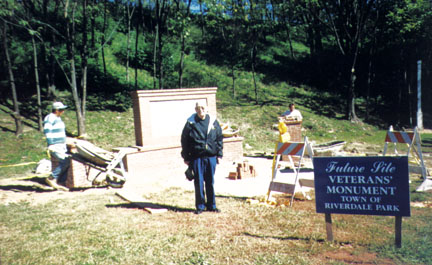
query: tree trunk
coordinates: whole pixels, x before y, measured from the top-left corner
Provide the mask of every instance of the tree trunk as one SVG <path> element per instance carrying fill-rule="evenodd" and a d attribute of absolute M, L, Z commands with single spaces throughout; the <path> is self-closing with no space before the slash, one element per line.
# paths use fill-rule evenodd
<path fill-rule="evenodd" d="M 82 76 L 82 83 L 81 81 L 82 89 L 82 116 L 85 121 L 86 112 L 86 108 L 87 86 L 87 80 L 88 60 L 88 56 L 87 33 L 87 0 L 83 0 L 83 13 L 82 34 L 82 49 L 81 54 Z"/>
<path fill-rule="evenodd" d="M 353 72 L 350 77 L 350 84 L 349 88 L 350 92 L 349 91 L 350 96 L 349 105 L 349 119 L 353 122 L 358 122 L 360 121 L 356 114 L 355 107 L 355 98 L 356 100 L 355 91 L 355 83 L 356 77 L 354 71 Z"/>
<path fill-rule="evenodd" d="M 203 6 L 203 0 L 199 0 L 200 17 L 201 31 L 201 44 L 205 43 L 204 42 L 205 30 L 204 24 L 205 25 L 204 15 Z"/>
<path fill-rule="evenodd" d="M 366 121 L 370 120 L 369 119 L 370 111 L 370 95 L 372 79 L 372 47 L 370 50 L 368 68 L 367 82 L 366 97 L 366 114 L 365 112 L 366 117 Z"/>
<path fill-rule="evenodd" d="M 91 50 L 95 50 L 96 46 L 95 32 L 96 22 L 95 23 L 96 16 L 96 12 L 97 0 L 93 0 L 91 4 L 91 8 L 92 12 L 91 13 L 91 44 L 90 46 Z M 92 57 L 96 59 L 97 57 L 97 53 L 93 53 Z M 97 59 L 96 62 L 97 64 Z"/>
<path fill-rule="evenodd" d="M 185 33 L 185 29 L 186 25 L 184 24 L 187 22 L 182 22 L 181 27 L 180 37 L 181 39 L 181 53 L 179 65 L 179 88 L 182 88 L 183 86 L 183 73 L 184 66 L 185 46 L 185 40 L 186 42 Z M 192 0 L 188 0 L 188 1 L 185 18 L 189 17 L 191 1 Z M 180 8 L 179 6 L 179 10 L 180 12 Z"/>
<path fill-rule="evenodd" d="M 232 82 L 233 96 L 234 100 L 236 98 L 236 94 L 235 79 L 235 67 L 233 63 L 231 66 Z"/>
<path fill-rule="evenodd" d="M 8 50 L 7 35 L 7 25 L 5 21 L 3 19 L 3 46 L 6 59 L 7 66 L 8 68 L 9 80 L 12 92 L 14 111 L 12 115 L 15 121 L 16 129 L 15 136 L 19 136 L 23 133 L 22 118 L 20 114 L 19 108 L 19 104 L 20 104 L 18 100 L 17 95 L 15 84 L 14 75 L 12 69 L 12 65 L 9 54 Z"/>
<path fill-rule="evenodd" d="M 104 77 L 106 77 L 107 73 L 106 63 L 104 50 L 105 42 L 105 36 L 107 20 L 107 1 L 109 0 L 104 0 L 104 6 L 103 25 L 102 29 L 101 46 L 101 54 L 102 58 L 103 66 Z"/>
<path fill-rule="evenodd" d="M 52 95 L 52 97 L 55 97 L 57 93 L 56 88 L 55 82 L 56 74 L 56 67 L 55 58 L 53 54 L 54 53 L 54 49 L 51 47 L 49 47 L 50 51 L 49 60 L 49 66 L 50 68 L 48 74 L 48 95 Z M 53 32 L 53 36 L 55 40 L 54 34 Z"/>
<path fill-rule="evenodd" d="M 46 25 L 44 28 L 45 35 L 50 36 L 50 45 L 46 45 L 46 41 L 42 47 L 42 58 L 44 58 L 44 62 L 46 66 L 45 75 L 47 90 L 47 96 L 52 99 L 54 99 L 56 95 L 56 88 L 55 83 L 56 69 L 55 65 L 56 65 L 53 49 L 52 47 L 56 44 L 56 37 L 55 32 L 50 30 Z M 45 0 L 43 3 L 43 15 L 45 18 L 49 18 L 48 8 L 49 0 Z M 56 0 L 54 11 L 58 11 L 58 3 Z"/>
<path fill-rule="evenodd" d="M 72 17 L 70 20 L 68 17 L 67 4 L 65 7 L 65 17 L 67 21 L 66 30 L 66 38 L 68 57 L 69 62 L 70 66 L 71 83 L 70 84 L 75 105 L 76 110 L 77 120 L 78 136 L 83 136 L 86 134 L 85 125 L 85 118 L 83 116 L 80 99 L 78 93 L 76 78 L 75 59 L 74 60 L 75 54 L 75 13 L 76 3 L 74 3 L 72 10 Z"/>
<path fill-rule="evenodd" d="M 139 39 L 139 24 L 137 21 L 136 26 L 136 30 L 135 47 L 135 53 L 134 58 L 135 56 L 135 62 L 137 62 L 138 55 Z M 134 80 L 134 85 L 136 91 L 138 88 L 138 69 L 137 64 L 134 68 L 135 75 Z M 139 1 L 140 3 L 142 2 L 140 1 Z M 141 16 L 138 17 L 141 18 Z"/>
<path fill-rule="evenodd" d="M 157 85 L 157 66 L 158 62 L 157 57 L 157 50 L 158 40 L 159 32 L 158 34 L 159 28 L 158 22 L 155 27 L 154 41 L 153 46 L 153 88 L 156 89 Z M 158 2 L 158 0 L 155 1 Z"/>
<path fill-rule="evenodd" d="M 351 69 L 351 70 L 348 89 L 349 90 L 348 95 L 349 93 L 348 102 L 348 119 L 352 122 L 360 122 L 360 119 L 357 117 L 355 109 L 355 101 L 356 97 L 355 92 L 355 82 L 356 78 L 355 71 L 355 58 Z"/>
<path fill-rule="evenodd" d="M 184 66 L 185 42 L 185 38 L 183 33 L 182 31 L 180 38 L 181 36 L 181 49 L 179 67 L 179 88 L 182 88 L 183 86 L 183 70 Z"/>
<path fill-rule="evenodd" d="M 36 45 L 33 34 L 31 37 L 32 40 L 33 54 L 34 67 L 35 77 L 36 88 L 37 94 L 37 114 L 38 126 L 38 130 L 43 133 L 43 124 L 41 100 L 41 93 L 39 79 L 39 72 L 38 67 L 37 52 Z"/>
<path fill-rule="evenodd" d="M 254 87 L 255 98 L 255 102 L 258 106 L 258 90 L 256 80 L 255 72 L 256 56 L 256 44 L 254 43 L 252 48 L 251 51 L 251 62 L 252 72 Z"/>
<path fill-rule="evenodd" d="M 162 32 L 161 28 L 159 28 L 158 33 L 158 53 L 157 51 L 158 65 L 159 79 L 159 89 L 164 89 L 164 77 L 163 66 L 162 47 Z"/>
<path fill-rule="evenodd" d="M 135 8 L 135 4 L 134 7 L 133 6 L 132 11 L 130 11 L 130 4 L 129 0 L 128 0 L 126 4 L 127 4 L 127 42 L 126 61 L 126 81 L 128 89 L 129 87 L 129 67 L 130 41 L 130 37 L 131 19 L 132 18 Z"/>
<path fill-rule="evenodd" d="M 356 47 L 355 47 L 353 59 L 351 67 L 350 79 L 349 88 L 349 106 L 350 104 L 349 111 L 349 117 L 350 121 L 355 122 L 360 122 L 360 119 L 357 117 L 355 109 L 355 101 L 356 97 L 355 92 L 355 87 L 356 75 L 355 71 L 356 67 L 356 61 L 358 53 L 358 43 L 355 43 Z"/>

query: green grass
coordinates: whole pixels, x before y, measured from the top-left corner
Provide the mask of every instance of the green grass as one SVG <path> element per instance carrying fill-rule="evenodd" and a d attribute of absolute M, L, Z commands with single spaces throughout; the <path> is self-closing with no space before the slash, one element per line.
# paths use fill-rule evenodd
<path fill-rule="evenodd" d="M 333 215 L 334 242 L 326 242 L 325 237 L 324 215 L 314 213 L 314 201 L 296 201 L 293 208 L 275 208 L 257 205 L 249 205 L 243 198 L 219 197 L 218 203 L 223 212 L 219 214 L 205 213 L 199 216 L 192 214 L 193 204 L 193 193 L 173 188 L 158 194 L 147 194 L 146 199 L 154 203 L 168 205 L 177 210 L 158 215 L 145 214 L 142 210 L 128 206 L 111 192 L 102 195 L 78 194 L 72 199 L 66 200 L 61 198 L 42 204 L 19 203 L 0 206 L 0 251 L 3 264 L 306 264 L 347 264 L 343 260 L 325 258 L 330 253 L 336 254 L 350 251 L 359 261 L 365 253 L 378 253 L 378 257 L 368 264 L 381 264 L 385 257 L 393 262 L 384 264 L 430 264 L 432 260 L 430 254 L 431 247 L 430 232 L 432 228 L 429 220 L 431 209 L 414 209 L 412 217 L 403 219 L 403 245 L 401 249 L 394 248 L 394 217 L 350 215 Z"/>

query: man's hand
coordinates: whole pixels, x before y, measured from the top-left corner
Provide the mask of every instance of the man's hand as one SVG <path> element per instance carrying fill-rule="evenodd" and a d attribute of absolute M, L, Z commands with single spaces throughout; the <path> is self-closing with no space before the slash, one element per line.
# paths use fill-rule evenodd
<path fill-rule="evenodd" d="M 183 162 L 187 165 L 189 165 L 190 161 L 183 160 L 185 161 Z"/>

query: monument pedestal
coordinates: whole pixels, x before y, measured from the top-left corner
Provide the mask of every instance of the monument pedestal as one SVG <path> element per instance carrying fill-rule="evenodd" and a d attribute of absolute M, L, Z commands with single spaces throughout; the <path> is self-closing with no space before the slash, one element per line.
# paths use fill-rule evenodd
<path fill-rule="evenodd" d="M 187 167 L 184 163 L 183 159 L 181 156 L 181 145 L 173 146 L 161 148 L 154 148 L 136 147 L 136 152 L 131 152 L 126 155 L 125 166 L 127 170 L 134 178 L 149 177 L 162 177 L 168 175 L 179 175 L 179 177 L 184 177 L 184 172 Z M 243 137 L 233 137 L 229 138 L 224 138 L 224 147 L 223 151 L 224 155 L 223 160 L 234 161 L 241 159 L 243 156 L 243 149 L 242 147 Z"/>
<path fill-rule="evenodd" d="M 285 121 L 285 123 L 287 127 L 287 131 L 290 135 L 290 142 L 303 142 L 301 129 L 302 127 L 302 121 Z M 282 155 L 281 158 L 282 161 L 289 161 L 289 159 L 287 155 Z M 298 162 L 299 160 L 299 158 L 297 157 L 293 157 L 294 162 Z"/>
<path fill-rule="evenodd" d="M 303 142 L 301 129 L 302 127 L 302 121 L 285 121 L 285 123 L 287 127 L 287 131 L 290 135 L 290 141 L 293 142 Z"/>

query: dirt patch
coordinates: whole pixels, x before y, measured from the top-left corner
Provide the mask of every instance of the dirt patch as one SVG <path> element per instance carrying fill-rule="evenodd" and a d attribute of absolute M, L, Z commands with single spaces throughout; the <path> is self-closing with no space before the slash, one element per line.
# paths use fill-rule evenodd
<path fill-rule="evenodd" d="M 257 174 L 255 178 L 240 180 L 231 180 L 227 177 L 231 171 L 235 171 L 235 164 L 226 160 L 217 167 L 215 179 L 215 190 L 220 195 L 226 195 L 244 197 L 253 197 L 265 195 L 267 191 L 271 177 L 272 157 L 267 156 L 265 157 L 244 157 L 250 164 L 254 166 Z M 105 193 L 115 193 L 116 189 L 98 188 L 87 189 L 70 192 L 55 191 L 44 183 L 43 179 L 34 178 L 29 180 L 8 179 L 0 180 L 0 204 L 4 204 L 15 203 L 23 201 L 33 204 L 45 203 L 51 200 L 62 198 L 69 198 L 86 194 L 90 194 L 94 193 L 103 195 Z M 126 181 L 125 188 L 134 190 L 139 195 L 163 192 L 166 188 L 175 187 L 190 191 L 194 190 L 193 182 L 187 181 L 184 176 L 179 176 L 175 175 L 162 178 L 135 178 L 133 182 Z M 353 143 L 345 148 L 345 155 L 361 155 L 382 148 L 377 146 L 370 147 L 363 143 Z M 432 158 L 429 153 L 424 155 L 424 159 L 427 166 L 432 166 Z M 411 204 L 415 207 L 432 207 L 432 203 L 428 202 L 424 202 L 421 204 Z"/>
<path fill-rule="evenodd" d="M 90 194 L 98 194 L 102 196 L 106 194 L 113 193 L 112 189 L 102 188 L 95 188 L 76 191 L 68 192 L 54 190 L 54 189 L 44 184 L 42 179 L 37 179 L 19 180 L 9 179 L 0 180 L 0 190 L 3 190 L 0 194 L 0 204 L 5 205 L 24 202 L 33 205 L 44 204 L 51 201 L 61 199 L 72 199 L 78 196 L 86 196 Z"/>
<path fill-rule="evenodd" d="M 432 208 L 432 201 L 426 201 L 424 202 L 412 202 L 409 204 L 413 207 L 424 208 Z"/>
<path fill-rule="evenodd" d="M 375 253 L 361 253 L 355 254 L 351 251 L 344 249 L 339 250 L 330 252 L 325 252 L 323 255 L 327 261 L 338 261 L 350 264 L 377 265 L 375 264 L 386 265 L 393 265 L 398 264 L 389 259 L 378 258 Z"/>

